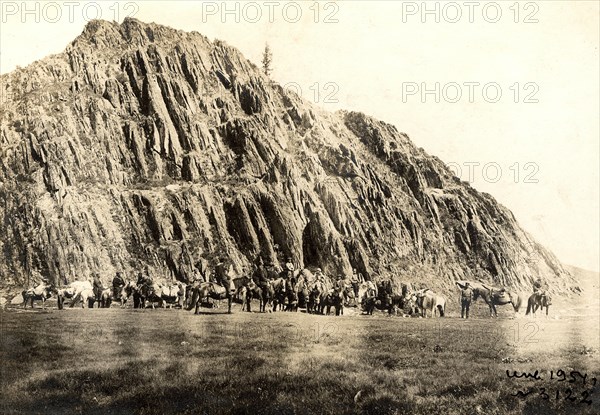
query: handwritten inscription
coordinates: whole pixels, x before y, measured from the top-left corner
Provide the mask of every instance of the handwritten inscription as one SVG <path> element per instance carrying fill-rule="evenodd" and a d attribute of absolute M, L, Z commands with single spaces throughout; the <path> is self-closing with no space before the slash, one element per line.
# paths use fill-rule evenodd
<path fill-rule="evenodd" d="M 549 372 L 537 370 L 530 372 L 526 372 L 514 370 L 506 370 L 506 377 L 509 379 L 521 379 L 536 382 L 546 381 L 557 386 L 568 385 L 571 387 L 560 388 L 544 387 L 531 387 L 517 390 L 510 395 L 518 399 L 537 398 L 549 401 L 558 401 L 562 400 L 574 404 L 579 404 L 592 405 L 591 395 L 595 389 L 597 381 L 597 377 L 590 377 L 587 373 L 583 373 L 579 371 L 565 371 L 560 369 L 556 371 L 550 370 Z M 579 387 L 584 390 L 574 390 Z"/>

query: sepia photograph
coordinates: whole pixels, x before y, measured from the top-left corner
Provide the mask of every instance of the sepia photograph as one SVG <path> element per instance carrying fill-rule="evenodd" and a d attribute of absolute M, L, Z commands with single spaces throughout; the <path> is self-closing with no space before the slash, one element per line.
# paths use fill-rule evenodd
<path fill-rule="evenodd" d="M 66 414 L 131 415 L 175 414 L 592 415 L 600 413 L 600 1 L 209 0 L 139 1 L 0 1 L 0 415 Z"/>

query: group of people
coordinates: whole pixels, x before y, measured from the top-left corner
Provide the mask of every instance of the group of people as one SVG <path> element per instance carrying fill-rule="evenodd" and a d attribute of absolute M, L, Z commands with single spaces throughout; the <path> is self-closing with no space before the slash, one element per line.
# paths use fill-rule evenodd
<path fill-rule="evenodd" d="M 242 274 L 244 285 L 249 286 L 255 284 L 263 290 L 273 281 L 279 278 L 283 278 L 284 282 L 281 288 L 286 295 L 292 295 L 299 281 L 299 270 L 291 257 L 287 257 L 282 267 L 276 267 L 274 263 L 265 260 L 259 255 L 256 259 L 251 270 L 244 268 Z M 336 279 L 327 278 L 321 268 L 317 268 L 310 282 L 309 290 L 316 289 L 321 292 L 331 289 L 343 296 L 346 301 L 349 286 L 356 299 L 359 295 L 359 287 L 366 282 L 367 289 L 365 294 L 365 298 L 376 298 L 378 294 L 378 288 L 373 282 L 367 279 L 355 268 L 350 276 L 339 274 Z M 232 292 L 236 290 L 231 273 L 225 257 L 220 257 L 211 272 L 206 271 L 202 272 L 195 267 L 191 280 L 192 287 L 202 283 L 209 282 L 217 284 Z M 117 272 L 112 281 L 112 293 L 115 298 L 119 297 L 123 289 L 128 284 L 122 272 Z M 154 283 L 149 268 L 145 267 L 144 272 L 139 272 L 135 281 L 137 287 L 150 286 Z M 95 273 L 92 277 L 92 284 L 95 298 L 99 301 L 101 294 L 106 288 L 100 278 L 99 274 Z"/>

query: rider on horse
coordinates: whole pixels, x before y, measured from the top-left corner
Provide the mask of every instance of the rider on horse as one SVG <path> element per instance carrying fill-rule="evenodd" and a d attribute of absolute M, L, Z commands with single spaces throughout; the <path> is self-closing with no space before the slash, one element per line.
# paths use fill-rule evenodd
<path fill-rule="evenodd" d="M 266 269 L 264 265 L 264 262 L 261 256 L 258 256 L 256 261 L 257 265 L 254 273 L 253 278 L 256 283 L 261 289 L 265 290 L 269 282 L 268 278 L 268 274 Z"/>
<path fill-rule="evenodd" d="M 539 278 L 533 283 L 534 293 L 534 294 L 538 293 L 541 294 L 545 293 L 545 292 L 547 289 L 545 282 L 543 282 L 541 278 Z"/>
<path fill-rule="evenodd" d="M 215 267 L 215 279 L 216 283 L 221 285 L 228 291 L 234 291 L 235 287 L 233 286 L 232 279 L 227 270 L 226 263 L 226 259 L 220 256 L 219 261 Z"/>

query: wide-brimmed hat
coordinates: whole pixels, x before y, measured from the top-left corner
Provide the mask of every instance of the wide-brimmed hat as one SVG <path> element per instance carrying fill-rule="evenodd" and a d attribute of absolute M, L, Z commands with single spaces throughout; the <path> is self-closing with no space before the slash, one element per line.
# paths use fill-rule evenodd
<path fill-rule="evenodd" d="M 322 272 L 321 268 L 317 268 L 315 272 L 318 273 Z"/>

